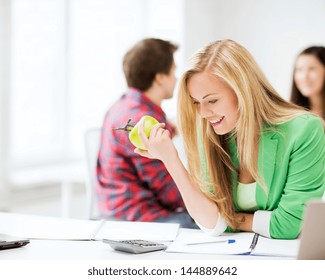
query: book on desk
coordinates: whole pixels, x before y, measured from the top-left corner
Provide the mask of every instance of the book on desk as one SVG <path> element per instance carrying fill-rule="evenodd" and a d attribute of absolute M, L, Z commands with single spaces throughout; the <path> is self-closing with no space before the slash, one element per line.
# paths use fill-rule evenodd
<path fill-rule="evenodd" d="M 297 256 L 299 245 L 299 239 L 292 240 L 274 239 L 264 237 L 250 232 L 230 233 L 225 233 L 216 237 L 209 236 L 201 231 L 187 230 L 188 231 L 181 232 L 173 242 L 168 247 L 166 251 L 176 253 L 210 254 L 229 255 L 250 255 L 267 256 L 290 257 L 294 258 Z"/>
<path fill-rule="evenodd" d="M 142 239 L 160 241 L 171 241 L 175 239 L 178 233 L 179 224 L 171 223 L 131 222 L 100 220 L 88 220 L 64 218 L 34 215 L 19 214 L 13 213 L 0 213 L 0 234 L 3 234 L 22 238 L 37 239 L 70 240 L 92 240 L 113 239 L 117 240 L 124 239 Z"/>

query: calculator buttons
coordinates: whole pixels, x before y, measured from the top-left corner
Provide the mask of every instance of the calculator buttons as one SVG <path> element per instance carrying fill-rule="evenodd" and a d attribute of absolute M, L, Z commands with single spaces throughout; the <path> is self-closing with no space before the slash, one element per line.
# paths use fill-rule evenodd
<path fill-rule="evenodd" d="M 103 239 L 103 243 L 108 243 L 112 248 L 116 250 L 121 251 L 138 254 L 139 253 L 143 253 L 161 250 L 163 250 L 167 248 L 167 246 L 161 243 L 153 242 L 155 241 L 139 240 L 122 240 L 116 241 L 118 240 L 113 240 Z"/>

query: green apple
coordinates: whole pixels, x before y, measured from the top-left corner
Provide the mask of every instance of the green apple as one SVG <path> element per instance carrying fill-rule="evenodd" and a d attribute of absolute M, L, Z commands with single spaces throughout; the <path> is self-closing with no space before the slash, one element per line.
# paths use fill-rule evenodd
<path fill-rule="evenodd" d="M 131 120 L 129 118 L 128 122 L 125 127 L 113 129 L 114 130 L 120 130 L 129 131 L 129 139 L 132 144 L 136 147 L 143 150 L 147 150 L 139 136 L 138 131 L 139 124 L 143 119 L 144 123 L 144 131 L 147 137 L 149 137 L 151 129 L 154 125 L 158 123 L 158 121 L 154 118 L 146 115 L 141 118 L 139 122 L 134 126 L 130 124 Z"/>

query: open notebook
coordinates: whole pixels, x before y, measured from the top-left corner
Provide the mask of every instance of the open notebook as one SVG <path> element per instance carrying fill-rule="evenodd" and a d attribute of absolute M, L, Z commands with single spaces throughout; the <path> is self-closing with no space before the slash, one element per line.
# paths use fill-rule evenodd
<path fill-rule="evenodd" d="M 167 247 L 167 252 L 195 253 L 200 254 L 221 254 L 236 255 L 243 254 L 247 255 L 274 256 L 295 258 L 297 255 L 299 244 L 299 240 L 283 240 L 266 238 L 253 233 L 242 232 L 240 233 L 226 233 L 217 237 L 211 237 L 200 231 L 192 230 L 186 230 L 188 231 L 181 232 L 175 241 Z M 195 245 L 191 244 L 194 242 L 199 243 Z M 231 243 L 226 241 L 231 240 Z"/>
<path fill-rule="evenodd" d="M 265 256 L 271 256 L 288 257 L 296 259 L 325 259 L 325 202 L 318 200 L 308 202 L 306 209 L 303 225 L 302 232 L 299 239 L 289 240 L 266 238 L 253 233 L 241 232 L 243 233 L 226 233 L 217 237 L 212 237 L 200 231 L 192 230 L 183 231 L 172 244 L 167 248 L 167 252 L 193 253 L 204 254 L 245 254 Z M 194 242 L 199 244 L 193 245 L 189 245 Z M 226 242 L 229 240 L 233 242 Z"/>
<path fill-rule="evenodd" d="M 50 239 L 73 240 L 92 240 L 113 239 L 117 240 L 122 239 L 145 239 L 159 241 L 171 241 L 175 239 L 178 233 L 179 228 L 179 224 L 169 223 L 157 223 L 135 222 L 113 221 L 108 221 L 102 220 L 98 221 L 75 219 L 67 219 L 52 217 L 31 215 L 27 215 L 11 213 L 0 213 L 0 235 L 7 235 L 21 238 L 36 239 Z"/>

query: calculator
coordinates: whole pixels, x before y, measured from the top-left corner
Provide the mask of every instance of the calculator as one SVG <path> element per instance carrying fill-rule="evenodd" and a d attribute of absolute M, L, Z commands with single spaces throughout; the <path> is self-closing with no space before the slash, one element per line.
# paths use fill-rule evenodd
<path fill-rule="evenodd" d="M 114 249 L 120 251 L 137 254 L 150 252 L 162 250 L 166 249 L 167 247 L 165 244 L 159 243 L 152 241 L 136 239 L 138 240 L 115 240 L 103 239 L 103 242 L 108 244 Z"/>

